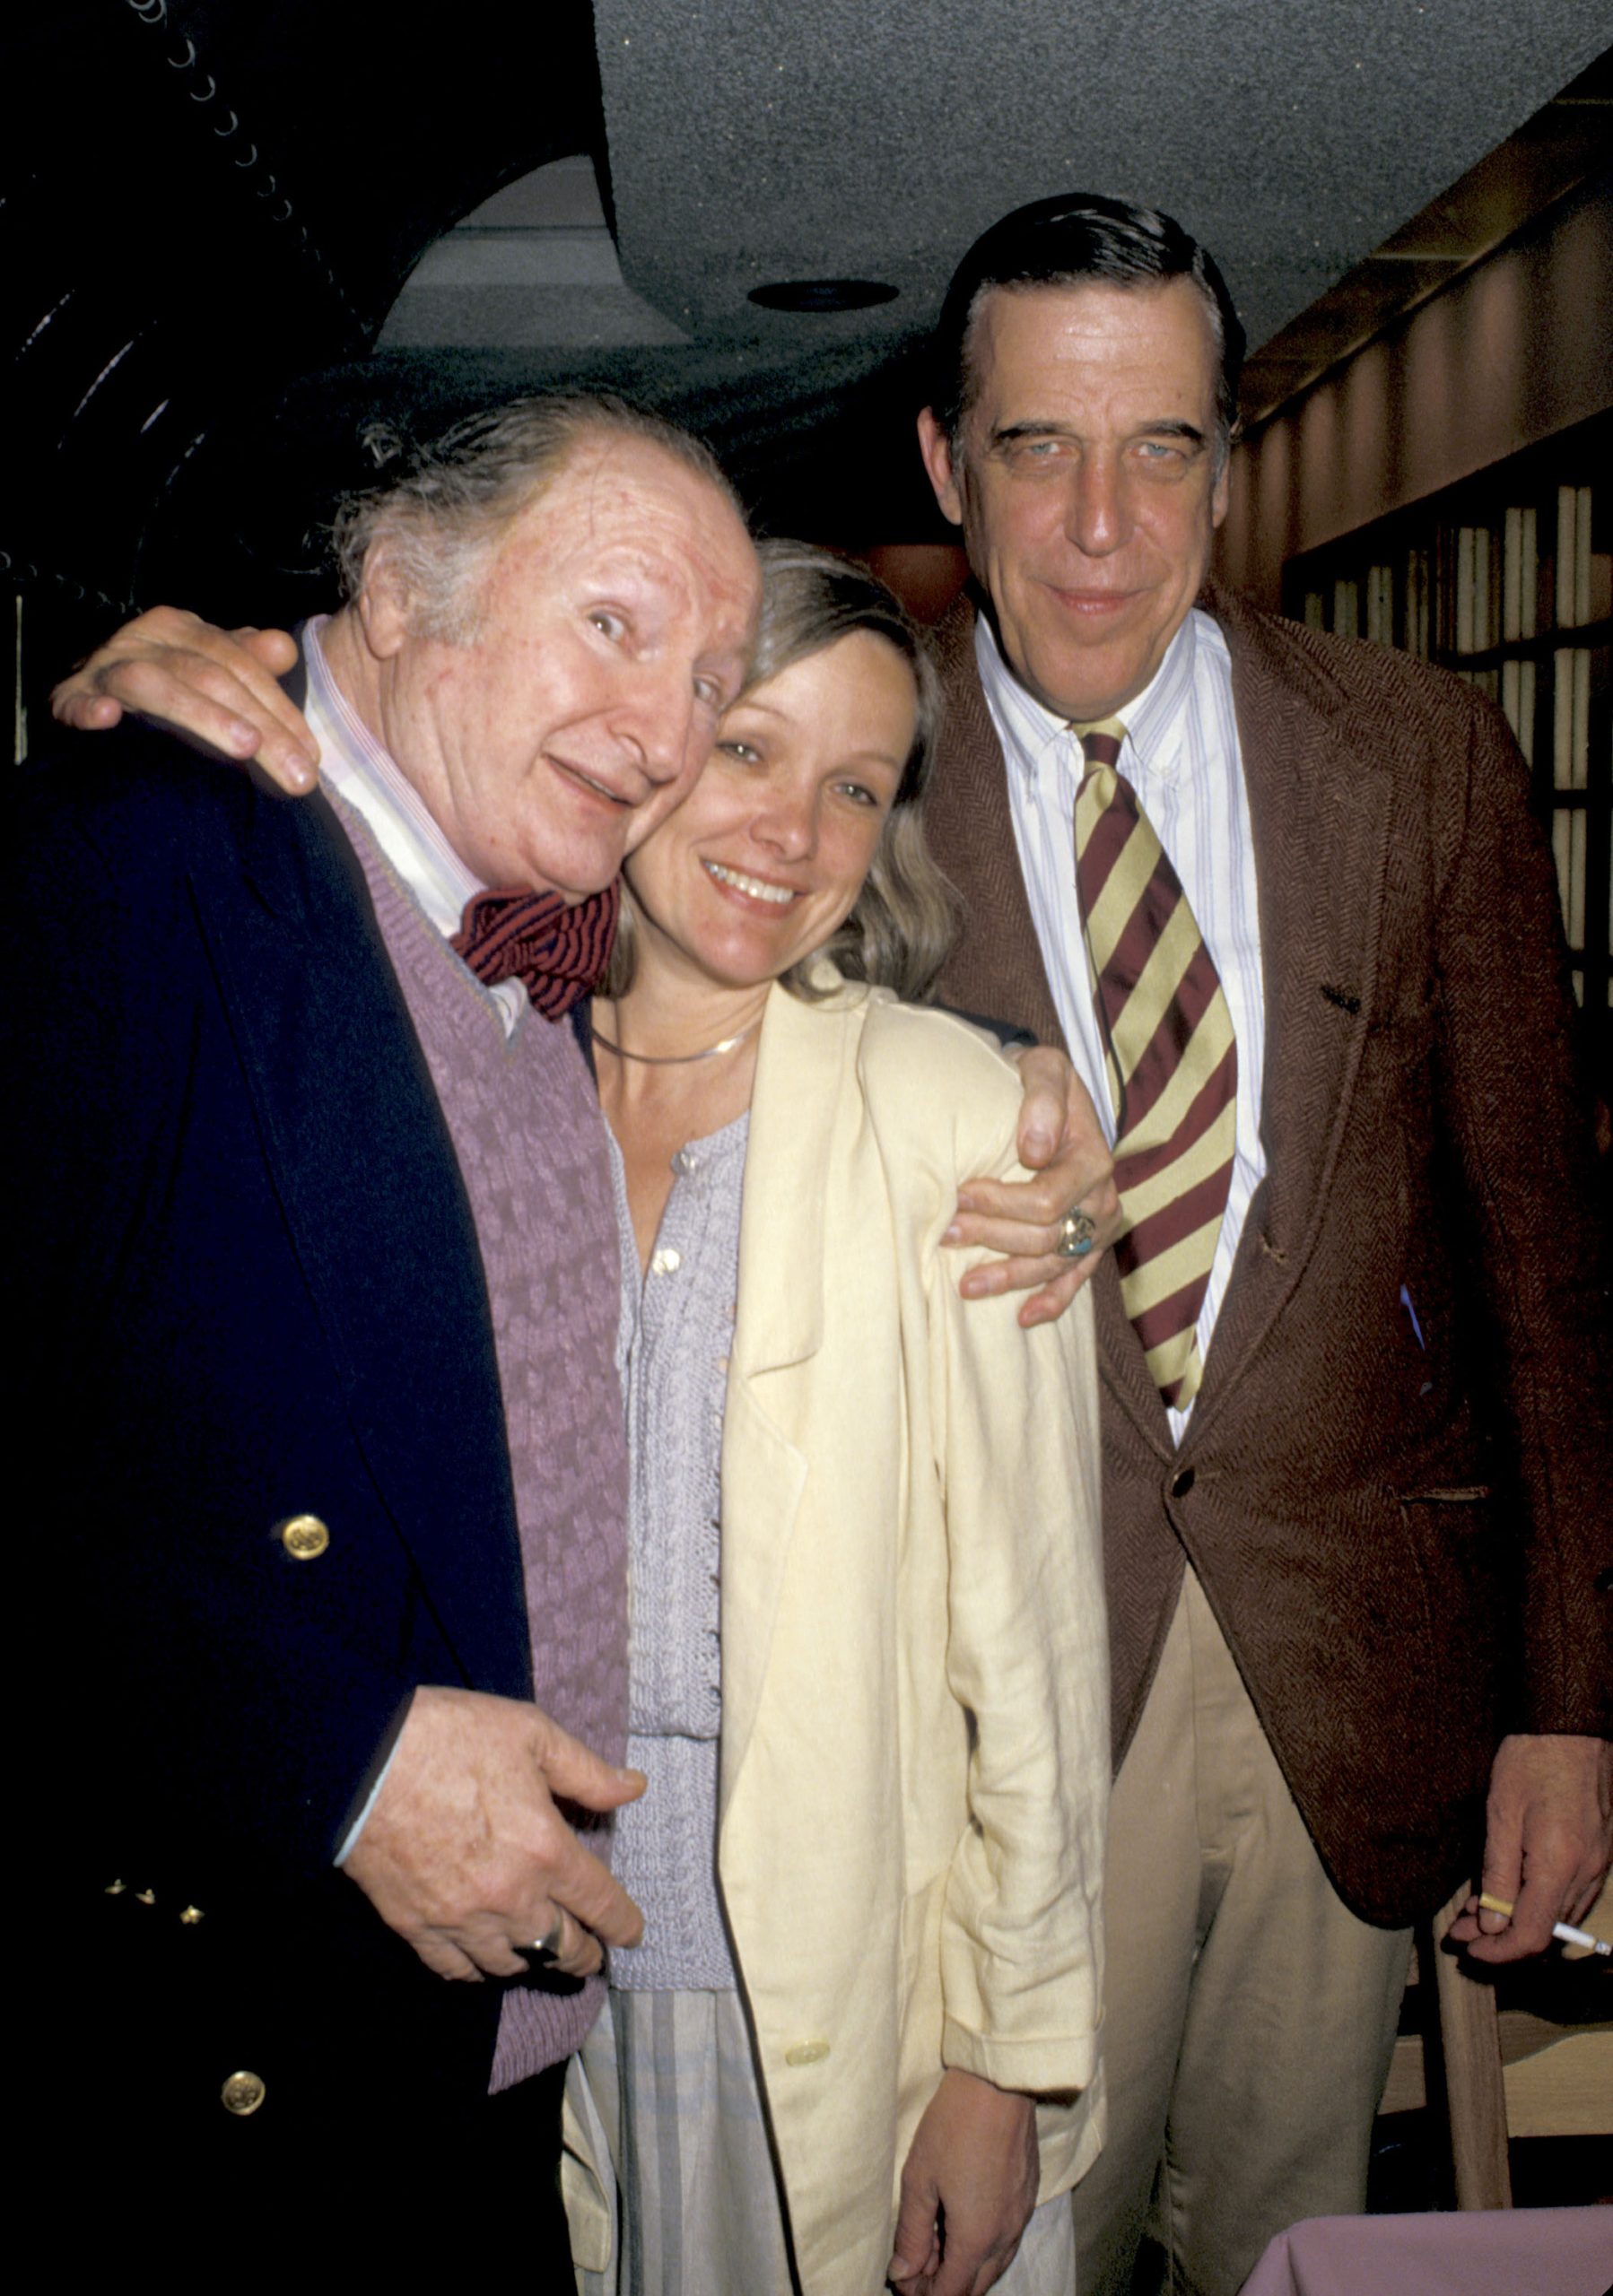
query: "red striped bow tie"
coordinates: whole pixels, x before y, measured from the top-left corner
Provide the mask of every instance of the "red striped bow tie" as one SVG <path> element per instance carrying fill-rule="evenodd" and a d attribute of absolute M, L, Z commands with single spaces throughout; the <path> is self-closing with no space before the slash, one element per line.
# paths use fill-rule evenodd
<path fill-rule="evenodd" d="M 597 986 L 608 965 L 619 909 L 619 886 L 615 882 L 580 903 L 568 905 L 559 894 L 511 889 L 488 891 L 476 895 L 466 906 L 460 929 L 449 943 L 479 980 L 491 987 L 508 978 L 520 978 L 535 1007 L 546 1020 L 556 1021 Z"/>

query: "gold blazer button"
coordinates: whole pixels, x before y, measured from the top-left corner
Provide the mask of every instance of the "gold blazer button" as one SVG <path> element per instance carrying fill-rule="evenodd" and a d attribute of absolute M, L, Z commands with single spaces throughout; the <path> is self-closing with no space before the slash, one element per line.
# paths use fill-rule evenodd
<path fill-rule="evenodd" d="M 785 2053 L 785 2063 L 791 2067 L 799 2067 L 812 2065 L 821 2061 L 830 2054 L 831 2045 L 829 2040 L 819 2039 L 789 2047 Z"/>
<path fill-rule="evenodd" d="M 236 2117 L 248 2117 L 258 2109 L 266 2096 L 266 2084 L 259 2075 L 248 2071 L 237 2071 L 226 2080 L 221 2090 L 221 2100 L 226 2110 Z"/>
<path fill-rule="evenodd" d="M 289 1555 L 299 1561 L 313 1560 L 325 1553 L 330 1544 L 330 1533 L 326 1524 L 315 1515 L 299 1514 L 287 1519 L 281 1527 L 280 1535 L 283 1545 Z"/>

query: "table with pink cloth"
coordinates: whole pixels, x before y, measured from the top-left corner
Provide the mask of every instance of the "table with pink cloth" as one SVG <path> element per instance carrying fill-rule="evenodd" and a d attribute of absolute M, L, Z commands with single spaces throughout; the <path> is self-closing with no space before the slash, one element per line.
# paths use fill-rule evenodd
<path fill-rule="evenodd" d="M 1243 2287 L 1242 2296 L 1609 2296 L 1613 2287 L 1613 2205 L 1571 2208 L 1326 2217 L 1303 2221 L 1272 2240 Z"/>

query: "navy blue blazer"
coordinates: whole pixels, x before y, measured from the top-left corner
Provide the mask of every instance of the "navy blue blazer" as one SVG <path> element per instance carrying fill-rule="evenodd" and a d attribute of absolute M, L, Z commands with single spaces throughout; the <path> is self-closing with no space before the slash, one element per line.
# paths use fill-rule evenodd
<path fill-rule="evenodd" d="M 527 1699 L 533 1694 L 512 1491 L 484 1272 L 450 1142 L 352 851 L 323 798 L 283 801 L 240 773 L 208 772 L 160 735 L 130 730 L 13 778 L 8 791 L 9 1063 L 24 1364 L 20 1425 L 28 1539 L 41 1620 L 73 1619 L 74 1662 L 45 1782 L 45 1811 L 99 2050 L 112 2047 L 153 2127 L 216 2128 L 222 2083 L 246 2068 L 266 2083 L 255 2144 L 352 2107 L 354 2080 L 390 2115 L 455 2109 L 485 2093 L 500 1988 L 446 1983 L 427 1971 L 331 1862 L 419 1683 L 443 1683 Z M 299 1561 L 280 1533 L 301 1512 L 328 1526 L 327 1552 Z"/>

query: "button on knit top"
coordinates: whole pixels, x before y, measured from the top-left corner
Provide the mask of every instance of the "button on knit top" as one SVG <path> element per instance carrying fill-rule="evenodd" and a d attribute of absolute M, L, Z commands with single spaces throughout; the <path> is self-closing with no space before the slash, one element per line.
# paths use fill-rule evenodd
<path fill-rule="evenodd" d="M 706 1138 L 691 1142 L 672 1159 L 675 1178 L 647 1273 L 641 1274 L 620 1155 L 611 1144 L 622 1250 L 621 1363 L 627 1411 L 632 1482 L 629 1527 L 631 1726 L 627 1759 L 650 1779 L 646 1796 L 617 1814 L 614 1871 L 646 1916 L 643 1944 L 610 1954 L 610 1983 L 629 1990 L 729 1990 L 737 1984 L 717 1890 L 716 1840 L 720 1718 L 720 1457 L 728 1367 L 735 1324 L 742 1188 L 749 1114 Z"/>

